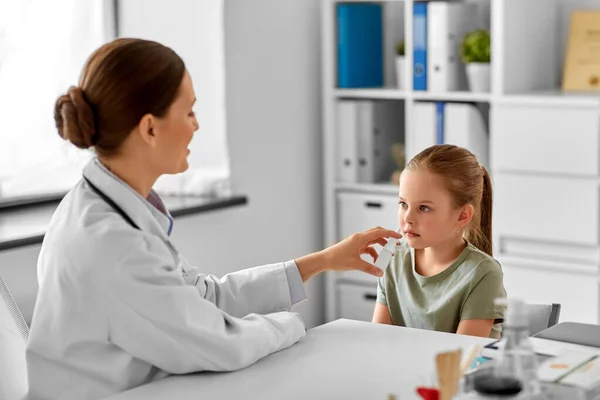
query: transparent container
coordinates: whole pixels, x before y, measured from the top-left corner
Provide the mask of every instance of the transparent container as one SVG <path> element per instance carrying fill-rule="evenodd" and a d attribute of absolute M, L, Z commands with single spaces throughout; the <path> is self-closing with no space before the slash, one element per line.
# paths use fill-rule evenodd
<path fill-rule="evenodd" d="M 541 395 L 541 385 L 537 375 L 538 365 L 538 361 L 529 337 L 527 310 L 523 301 L 516 299 L 497 299 L 495 303 L 507 306 L 506 317 L 503 324 L 503 334 L 498 346 L 500 353 L 498 359 L 495 361 L 492 373 L 494 376 L 507 382 L 520 382 L 522 389 L 519 398 L 524 395 L 528 398 L 534 399 Z"/>

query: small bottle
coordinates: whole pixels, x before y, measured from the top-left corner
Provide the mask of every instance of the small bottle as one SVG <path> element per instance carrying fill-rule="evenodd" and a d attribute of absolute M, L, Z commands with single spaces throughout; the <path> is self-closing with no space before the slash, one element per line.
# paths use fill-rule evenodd
<path fill-rule="evenodd" d="M 394 238 L 390 238 L 385 246 L 382 248 L 374 265 L 383 271 L 386 270 L 395 254 L 398 245 L 398 241 Z M 395 231 L 400 234 L 400 228 Z"/>

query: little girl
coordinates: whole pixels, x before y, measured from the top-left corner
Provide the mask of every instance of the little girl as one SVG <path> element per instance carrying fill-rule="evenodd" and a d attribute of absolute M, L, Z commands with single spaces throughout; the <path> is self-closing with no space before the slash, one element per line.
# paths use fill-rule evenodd
<path fill-rule="evenodd" d="M 397 250 L 383 277 L 379 278 L 377 301 L 373 317 L 374 322 L 484 337 L 500 338 L 505 308 L 494 304 L 494 299 L 506 296 L 500 264 L 492 256 L 492 192 L 491 181 L 487 171 L 472 153 L 463 148 L 452 145 L 437 145 L 426 149 L 412 159 L 401 174 L 399 190 L 399 226 L 406 241 Z"/>

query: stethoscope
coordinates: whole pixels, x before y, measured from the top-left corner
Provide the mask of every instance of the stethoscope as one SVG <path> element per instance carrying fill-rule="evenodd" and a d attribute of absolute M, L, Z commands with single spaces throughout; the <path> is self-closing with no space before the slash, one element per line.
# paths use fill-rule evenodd
<path fill-rule="evenodd" d="M 108 204 L 124 218 L 130 225 L 139 230 L 141 230 L 127 214 L 110 198 L 93 184 L 85 177 L 83 177 L 93 191 L 97 194 Z"/>
<path fill-rule="evenodd" d="M 123 209 L 119 206 L 109 197 L 103 192 L 99 189 L 93 184 L 85 176 L 83 177 L 92 190 L 97 194 L 109 205 L 123 217 L 130 225 L 136 229 L 141 230 L 135 222 L 125 213 Z M 182 266 L 182 274 L 184 278 L 188 278 L 188 274 Z M 175 251 L 176 251 L 170 241 L 167 241 L 168 245 Z M 197 276 L 196 281 L 197 283 L 198 278 Z"/>

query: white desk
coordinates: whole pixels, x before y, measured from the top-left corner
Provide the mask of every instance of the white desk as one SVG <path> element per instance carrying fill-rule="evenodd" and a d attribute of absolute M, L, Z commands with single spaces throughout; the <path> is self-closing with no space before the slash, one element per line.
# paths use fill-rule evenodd
<path fill-rule="evenodd" d="M 463 353 L 471 343 L 479 343 L 483 345 L 493 340 L 487 339 L 391 326 L 342 319 L 309 330 L 305 338 L 288 349 L 275 353 L 240 371 L 224 373 L 203 373 L 173 376 L 139 387 L 110 398 L 111 400 L 158 399 L 252 399 L 268 400 L 297 399 L 337 399 L 386 400 L 388 393 L 394 393 L 402 400 L 421 398 L 414 391 L 415 386 L 431 384 L 434 376 L 434 357 L 437 352 L 463 347 Z"/>

